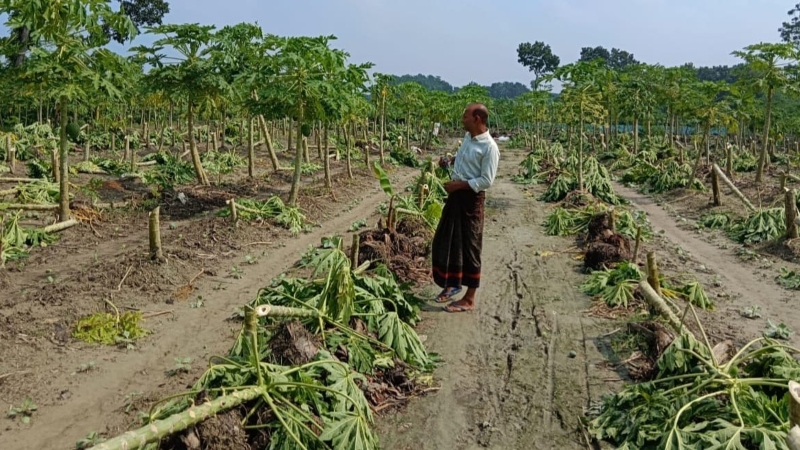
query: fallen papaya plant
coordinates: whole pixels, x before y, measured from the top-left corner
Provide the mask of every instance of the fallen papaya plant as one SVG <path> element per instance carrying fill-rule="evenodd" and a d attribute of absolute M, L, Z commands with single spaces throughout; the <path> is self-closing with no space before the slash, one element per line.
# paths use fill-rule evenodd
<path fill-rule="evenodd" d="M 366 264 L 354 269 L 341 247 L 341 239 L 334 245 L 318 250 L 300 265 L 311 270 L 308 278 L 281 277 L 260 291 L 257 297 L 245 307 L 243 328 L 228 356 L 212 358 L 210 366 L 188 392 L 165 399 L 153 405 L 144 426 L 92 447 L 99 450 L 153 448 L 161 441 L 192 435 L 193 429 L 206 419 L 236 408 L 246 409 L 240 424 L 250 437 L 277 449 L 375 449 L 379 445 L 372 429 L 375 400 L 387 397 L 374 390 L 391 383 L 402 383 L 405 390 L 424 384 L 435 363 L 435 356 L 427 353 L 412 326 L 418 319 L 417 298 L 396 282 L 385 266 L 368 273 Z"/>
<path fill-rule="evenodd" d="M 785 442 L 789 426 L 789 398 L 787 382 L 800 376 L 800 364 L 794 357 L 800 350 L 768 338 L 761 338 L 751 341 L 733 354 L 711 346 L 703 331 L 703 343 L 687 333 L 676 338 L 658 359 L 657 374 L 653 380 L 628 386 L 618 393 L 604 398 L 598 414 L 592 417 L 588 425 L 591 435 L 596 439 L 609 442 L 619 449 L 655 448 L 668 450 L 689 449 L 788 449 Z"/>

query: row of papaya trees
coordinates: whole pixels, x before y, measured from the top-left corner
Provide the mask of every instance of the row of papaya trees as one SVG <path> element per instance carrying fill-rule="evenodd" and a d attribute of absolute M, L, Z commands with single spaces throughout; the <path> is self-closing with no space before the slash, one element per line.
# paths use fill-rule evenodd
<path fill-rule="evenodd" d="M 130 40 L 140 32 L 123 12 L 114 10 L 109 0 L 73 0 L 65 2 L 34 2 L 10 0 L 0 3 L 0 14 L 7 14 L 7 28 L 32 30 L 25 49 L 17 48 L 15 39 L 0 39 L 0 55 L 28 54 L 23 64 L 11 64 L 11 58 L 0 59 L 0 123 L 2 127 L 51 121 L 58 130 L 62 221 L 68 217 L 69 184 L 67 155 L 74 141 L 83 140 L 93 130 L 116 129 L 143 134 L 147 144 L 153 131 L 162 140 L 165 133 L 187 142 L 197 183 L 210 184 L 199 153 L 197 127 L 203 123 L 209 141 L 212 129 L 224 143 L 245 145 L 245 135 L 257 134 L 267 149 L 273 170 L 280 170 L 272 138 L 273 133 L 288 134 L 289 150 L 295 151 L 294 174 L 288 205 L 294 206 L 299 190 L 304 144 L 311 134 L 329 131 L 376 144 L 383 164 L 386 144 L 409 151 L 413 141 L 425 146 L 434 140 L 435 123 L 444 131 L 460 130 L 459 118 L 466 103 L 477 101 L 490 105 L 492 128 L 502 131 L 524 131 L 517 138 L 528 141 L 572 130 L 569 136 L 602 135 L 601 146 L 631 134 L 636 153 L 644 136 L 664 135 L 672 142 L 687 142 L 691 134 L 697 146 L 710 145 L 717 134 L 726 134 L 740 146 L 758 145 L 758 181 L 776 152 L 796 150 L 795 130 L 800 122 L 796 106 L 797 79 L 791 62 L 798 59 L 797 51 L 789 44 L 757 44 L 733 53 L 744 61 L 735 82 L 699 80 L 692 67 L 666 67 L 656 64 L 637 63 L 614 69 L 601 59 L 581 61 L 561 66 L 543 80 L 559 81 L 563 88 L 558 94 L 538 89 L 512 99 L 490 99 L 487 89 L 473 83 L 452 92 L 430 91 L 413 81 L 399 84 L 389 74 L 371 73 L 373 63 L 352 64 L 349 53 L 333 47 L 335 36 L 287 37 L 265 33 L 259 25 L 244 23 L 220 28 L 197 24 L 168 24 L 143 28 L 153 44 L 133 46 L 125 56 L 109 50 L 110 35 Z M 254 176 L 253 138 L 247 141 L 250 152 L 249 175 Z M 7 160 L 9 151 L 0 139 Z"/>

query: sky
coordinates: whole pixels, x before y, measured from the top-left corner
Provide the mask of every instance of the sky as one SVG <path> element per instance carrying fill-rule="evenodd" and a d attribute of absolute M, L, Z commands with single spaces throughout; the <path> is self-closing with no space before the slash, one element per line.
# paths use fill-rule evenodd
<path fill-rule="evenodd" d="M 778 42 L 781 23 L 789 19 L 788 12 L 798 0 L 482 0 L 233 0 L 169 0 L 171 10 L 164 22 L 213 24 L 219 27 L 244 22 L 257 22 L 266 33 L 281 35 L 335 35 L 338 39 L 331 45 L 349 52 L 353 63 L 371 62 L 375 64 L 373 71 L 395 74 L 433 74 L 458 87 L 473 81 L 485 85 L 498 81 L 518 81 L 528 85 L 533 75 L 517 62 L 516 48 L 520 43 L 540 40 L 550 45 L 563 64 L 577 60 L 581 47 L 601 45 L 609 49 L 616 47 L 632 53 L 640 61 L 671 66 L 691 62 L 698 66 L 734 64 L 739 60 L 730 53 L 757 42 Z M 142 35 L 133 44 L 147 44 L 149 39 Z"/>

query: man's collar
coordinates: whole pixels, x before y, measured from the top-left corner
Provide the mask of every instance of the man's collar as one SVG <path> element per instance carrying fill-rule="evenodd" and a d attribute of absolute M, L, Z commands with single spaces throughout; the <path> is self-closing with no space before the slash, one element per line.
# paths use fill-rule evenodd
<path fill-rule="evenodd" d="M 489 130 L 485 131 L 485 132 L 475 136 L 472 136 L 470 132 L 470 135 L 472 140 L 479 141 L 483 141 L 487 140 L 490 136 L 490 134 Z"/>

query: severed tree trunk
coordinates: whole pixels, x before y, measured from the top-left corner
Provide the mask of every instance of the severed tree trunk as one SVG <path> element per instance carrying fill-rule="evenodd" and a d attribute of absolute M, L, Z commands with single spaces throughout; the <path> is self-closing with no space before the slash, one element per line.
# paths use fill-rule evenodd
<path fill-rule="evenodd" d="M 647 255 L 647 280 L 649 284 L 656 293 L 660 296 L 661 294 L 661 289 L 660 280 L 656 258 L 655 252 L 650 251 Z"/>
<path fill-rule="evenodd" d="M 353 179 L 352 167 L 351 162 L 351 150 L 353 142 L 352 143 L 352 138 L 349 133 L 346 125 L 343 125 L 343 131 L 346 143 L 346 150 L 345 161 L 347 173 L 349 178 Z"/>
<path fill-rule="evenodd" d="M 6 136 L 6 154 L 7 160 L 9 165 L 10 173 L 15 174 L 16 170 L 16 151 L 13 145 L 12 146 L 11 138 L 10 134 Z"/>
<path fill-rule="evenodd" d="M 163 262 L 164 258 L 162 248 L 160 233 L 160 207 L 155 207 L 149 214 L 149 239 L 150 259 L 159 262 Z"/>
<path fill-rule="evenodd" d="M 713 163 L 712 170 L 733 192 L 745 205 L 753 213 L 756 209 L 752 204 L 736 187 L 727 177 L 717 165 Z"/>
<path fill-rule="evenodd" d="M 646 302 L 663 317 L 667 320 L 668 324 L 678 333 L 693 335 L 686 327 L 683 327 L 681 322 L 670 307 L 652 287 L 647 280 L 642 280 L 639 284 L 640 289 Z"/>
<path fill-rule="evenodd" d="M 720 192 L 719 181 L 719 177 L 716 170 L 712 170 L 712 202 L 713 206 L 720 206 L 721 204 Z"/>
<path fill-rule="evenodd" d="M 153 443 L 178 432 L 188 429 L 222 412 L 263 396 L 267 393 L 265 387 L 251 387 L 222 396 L 210 401 L 190 408 L 180 413 L 144 426 L 136 430 L 130 431 L 92 447 L 93 450 L 129 450 L 141 448 L 148 444 Z"/>
<path fill-rule="evenodd" d="M 75 219 L 68 219 L 70 220 L 60 222 L 44 227 L 41 231 L 45 233 L 53 233 L 62 231 L 79 224 L 79 221 Z"/>
<path fill-rule="evenodd" d="M 787 188 L 784 188 L 785 194 L 785 218 L 787 231 L 786 232 L 786 239 L 798 239 L 798 227 L 800 219 L 798 215 L 796 199 L 796 192 Z"/>

